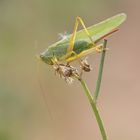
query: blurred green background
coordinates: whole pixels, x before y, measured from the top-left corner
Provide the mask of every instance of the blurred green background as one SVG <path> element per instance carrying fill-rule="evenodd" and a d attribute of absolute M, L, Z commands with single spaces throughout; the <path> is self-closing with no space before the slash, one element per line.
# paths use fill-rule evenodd
<path fill-rule="evenodd" d="M 107 53 L 101 90 L 101 94 L 98 102 L 101 114 L 110 140 L 126 140 L 140 140 L 140 108 L 140 90 L 139 85 L 140 81 L 138 77 L 140 69 L 139 60 L 140 60 L 139 33 L 140 18 L 139 17 L 140 1 L 138 0 L 81 0 L 70 1 L 64 0 L 0 0 L 0 140 L 84 140 L 90 140 L 94 139 L 99 140 L 101 139 L 100 133 L 96 122 L 88 102 L 84 95 L 79 83 L 75 81 L 72 85 L 68 85 L 61 79 L 57 76 L 54 75 L 52 68 L 42 63 L 40 66 L 40 75 L 37 74 L 37 62 L 34 56 L 45 49 L 49 45 L 59 39 L 57 35 L 66 31 L 70 33 L 72 32 L 76 16 L 81 16 L 84 20 L 87 26 L 97 23 L 107 18 L 119 13 L 124 12 L 128 15 L 127 21 L 120 27 L 120 31 L 110 38 L 108 42 L 108 47 L 111 49 Z M 87 81 L 91 90 L 93 91 L 95 86 L 95 82 L 97 75 L 99 60 L 99 55 L 91 55 L 89 60 L 94 70 L 90 73 L 86 73 L 84 77 Z M 40 77 L 42 86 L 47 98 L 47 107 L 42 96 L 38 80 L 38 76 Z"/>

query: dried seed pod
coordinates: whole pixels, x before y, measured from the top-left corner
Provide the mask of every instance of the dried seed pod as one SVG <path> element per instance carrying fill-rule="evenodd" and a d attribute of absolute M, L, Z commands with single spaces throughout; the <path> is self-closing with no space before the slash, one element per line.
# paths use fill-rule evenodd
<path fill-rule="evenodd" d="M 87 59 L 86 57 L 83 61 L 82 59 L 80 65 L 81 63 L 81 69 L 85 71 L 86 72 L 90 72 L 92 69 L 90 65 L 89 63 L 88 65 Z"/>
<path fill-rule="evenodd" d="M 72 65 L 57 64 L 52 66 L 54 67 L 55 70 L 55 73 L 59 74 L 60 77 L 64 79 L 66 79 L 64 80 L 68 83 L 72 83 L 73 79 L 73 77 L 74 77 L 78 78 L 79 76 L 78 70 L 74 67 L 70 66 Z"/>

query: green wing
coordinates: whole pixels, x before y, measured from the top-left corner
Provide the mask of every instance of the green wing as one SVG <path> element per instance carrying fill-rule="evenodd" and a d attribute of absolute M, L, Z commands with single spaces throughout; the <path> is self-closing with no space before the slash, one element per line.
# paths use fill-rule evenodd
<path fill-rule="evenodd" d="M 94 43 L 95 42 L 104 36 L 109 33 L 113 30 L 117 28 L 118 26 L 124 22 L 126 18 L 126 14 L 122 13 L 120 14 L 119 14 L 110 18 L 107 19 L 97 24 L 91 26 L 87 28 L 90 34 L 93 39 Z M 81 30 L 77 32 L 76 35 L 76 40 L 74 41 L 81 40 L 86 40 L 86 41 L 88 40 L 89 41 L 88 37 L 86 35 L 84 30 Z M 66 38 L 68 39 L 63 39 L 49 46 L 50 47 L 54 47 L 58 44 L 61 44 L 68 43 L 71 36 L 71 34 Z"/>
<path fill-rule="evenodd" d="M 95 41 L 99 39 L 110 32 L 114 29 L 115 29 L 121 24 L 125 21 L 126 17 L 126 14 L 122 13 L 120 14 L 119 14 L 110 18 L 107 19 L 99 23 L 94 25 L 87 28 L 91 37 L 93 38 L 93 41 Z M 76 36 L 76 40 L 80 39 L 85 40 L 86 40 L 89 38 L 85 35 L 85 31 L 83 30 L 81 30 L 77 32 Z"/>

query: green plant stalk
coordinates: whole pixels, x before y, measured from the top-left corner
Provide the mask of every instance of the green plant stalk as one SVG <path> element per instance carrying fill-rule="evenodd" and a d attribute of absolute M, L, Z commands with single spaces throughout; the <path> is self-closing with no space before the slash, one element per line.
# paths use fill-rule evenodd
<path fill-rule="evenodd" d="M 80 81 L 83 88 L 86 94 L 86 96 L 87 96 L 92 108 L 94 113 L 99 127 L 102 137 L 103 140 L 107 140 L 107 137 L 106 132 L 104 127 L 103 122 L 100 116 L 98 109 L 96 105 L 96 101 L 95 100 L 92 96 L 85 82 L 81 79 Z"/>
<path fill-rule="evenodd" d="M 104 50 L 102 52 L 100 64 L 99 69 L 98 78 L 96 83 L 96 87 L 94 95 L 95 101 L 97 101 L 99 94 L 101 83 L 103 71 L 104 62 L 106 50 L 107 40 L 104 40 L 104 45 L 103 43 L 104 49 L 103 47 Z"/>
<path fill-rule="evenodd" d="M 96 90 L 95 88 L 94 99 L 90 92 L 85 82 L 83 82 L 85 81 L 81 79 L 80 81 L 83 88 L 86 94 L 86 96 L 87 96 L 92 108 L 94 113 L 99 127 L 102 137 L 103 140 L 107 140 L 107 135 L 104 127 L 103 122 L 100 116 L 97 106 L 96 102 L 99 95 L 100 88 L 101 84 L 102 75 L 103 71 L 104 62 L 106 50 L 107 40 L 104 40 L 103 48 L 104 50 L 102 52 L 100 63 L 98 77 L 96 84 Z"/>

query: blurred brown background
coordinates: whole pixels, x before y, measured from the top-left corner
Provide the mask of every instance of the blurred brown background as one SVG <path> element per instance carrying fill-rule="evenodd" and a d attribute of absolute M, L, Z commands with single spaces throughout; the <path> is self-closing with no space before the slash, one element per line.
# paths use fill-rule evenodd
<path fill-rule="evenodd" d="M 47 97 L 47 108 L 42 97 L 38 80 L 37 67 L 37 63 L 35 57 L 36 54 L 44 50 L 50 44 L 58 40 L 57 33 L 62 33 L 66 31 L 70 33 L 72 32 L 76 16 L 78 15 L 83 18 L 87 26 L 97 23 L 107 18 L 119 13 L 124 12 L 128 15 L 127 21 L 120 27 L 120 31 L 109 39 L 108 46 L 111 49 L 107 53 L 104 70 L 102 85 L 98 104 L 110 140 L 140 140 L 140 84 L 139 77 L 140 67 L 139 63 L 140 55 L 139 37 L 140 15 L 139 17 L 140 7 L 140 1 L 138 0 L 81 0 L 74 1 L 60 0 L 59 1 L 53 0 L 0 0 L 0 140 L 93 140 L 101 140 L 100 133 L 92 111 L 79 83 L 75 81 L 72 85 L 67 85 L 63 80 L 58 77 L 54 76 L 54 72 L 52 68 L 42 63 L 40 66 L 41 80 L 42 85 Z M 94 70 L 84 76 L 91 90 L 94 91 L 98 68 L 99 60 L 99 55 L 91 55 L 89 60 Z"/>

